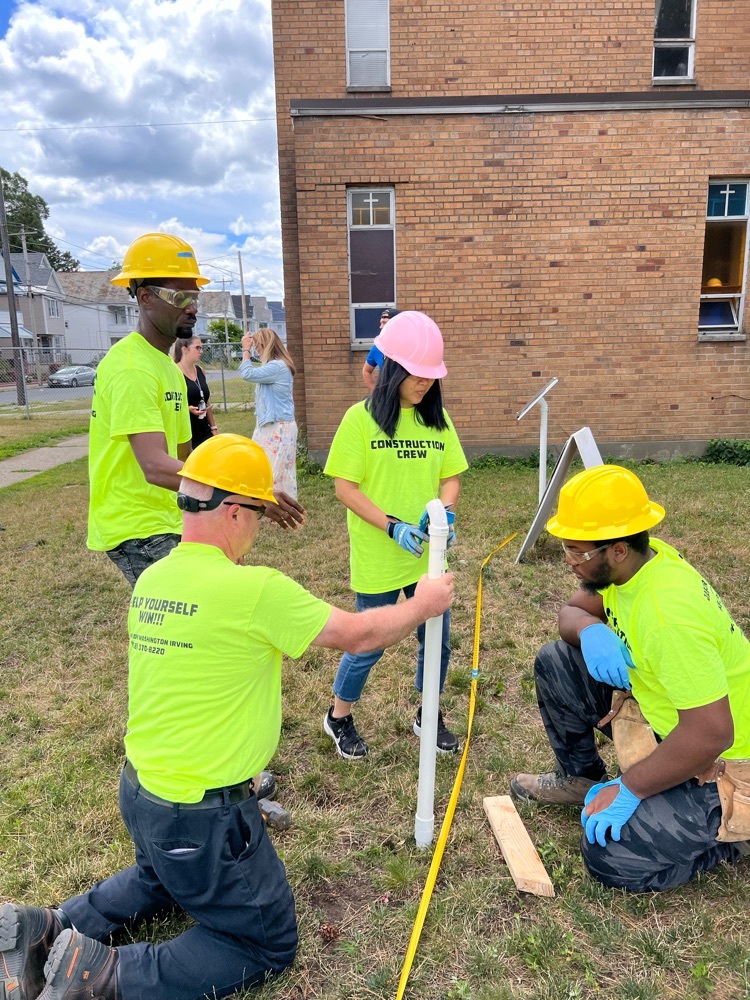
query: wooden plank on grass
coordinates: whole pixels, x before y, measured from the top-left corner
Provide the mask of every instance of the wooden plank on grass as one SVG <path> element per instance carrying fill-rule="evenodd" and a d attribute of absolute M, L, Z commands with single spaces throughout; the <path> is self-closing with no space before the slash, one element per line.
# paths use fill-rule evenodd
<path fill-rule="evenodd" d="M 501 796 L 487 797 L 483 798 L 483 806 L 494 835 L 518 890 L 552 898 L 555 894 L 553 885 L 517 811 L 510 796 Z"/>

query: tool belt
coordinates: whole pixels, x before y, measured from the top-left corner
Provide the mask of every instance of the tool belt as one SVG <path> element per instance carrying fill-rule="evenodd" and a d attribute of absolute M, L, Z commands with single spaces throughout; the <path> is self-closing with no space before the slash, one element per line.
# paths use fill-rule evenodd
<path fill-rule="evenodd" d="M 716 840 L 723 842 L 734 842 L 750 840 L 750 759 L 736 760 L 720 759 L 717 763 L 717 773 L 716 780 L 721 804 L 722 818 Z"/>
<path fill-rule="evenodd" d="M 732 760 L 720 758 L 705 771 L 695 777 L 700 785 L 710 782 L 716 782 L 720 801 L 722 818 L 717 837 L 719 842 L 736 842 L 750 840 L 750 759 Z M 613 692 L 612 709 L 615 713 L 611 723 L 613 738 L 619 766 L 622 773 L 651 754 L 658 744 L 655 734 L 643 716 L 638 704 L 632 696 Z"/>

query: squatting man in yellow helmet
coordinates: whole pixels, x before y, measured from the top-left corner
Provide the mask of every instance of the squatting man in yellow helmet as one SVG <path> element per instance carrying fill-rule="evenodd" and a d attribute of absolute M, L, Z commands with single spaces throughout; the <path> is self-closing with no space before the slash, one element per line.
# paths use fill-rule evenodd
<path fill-rule="evenodd" d="M 292 963 L 298 945 L 294 903 L 283 865 L 268 838 L 253 789 L 253 780 L 275 752 L 281 728 L 281 654 L 299 658 L 311 644 L 357 653 L 397 643 L 426 619 L 445 613 L 453 597 L 453 576 L 421 579 L 412 600 L 355 614 L 330 606 L 273 568 L 241 565 L 254 542 L 268 502 L 273 501 L 271 464 L 261 446 L 239 435 L 221 434 L 202 443 L 185 461 L 177 500 L 183 512 L 183 541 L 164 558 L 146 569 L 136 582 L 129 611 L 129 717 L 125 745 L 127 760 L 119 785 L 122 817 L 134 841 L 136 863 L 55 909 L 5 905 L 0 908 L 0 996 L 36 997 L 44 985 L 43 968 L 47 960 L 44 1000 L 132 1000 L 182 1000 L 227 995 L 263 981 Z M 148 920 L 176 906 L 190 915 L 196 923 L 175 939 L 156 945 L 141 941 L 112 949 L 101 941 L 135 920 Z"/>
<path fill-rule="evenodd" d="M 546 525 L 549 533 L 561 539 L 566 559 L 581 587 L 559 611 L 560 640 L 542 647 L 535 661 L 536 694 L 543 722 L 559 768 L 547 774 L 518 774 L 511 781 L 511 791 L 520 799 L 544 803 L 582 805 L 582 854 L 589 873 L 607 885 L 637 892 L 671 889 L 724 861 L 734 862 L 746 852 L 750 831 L 750 806 L 741 816 L 741 796 L 733 797 L 735 786 L 750 789 L 750 645 L 709 583 L 667 543 L 649 537 L 649 530 L 664 518 L 664 508 L 649 499 L 637 475 L 619 466 L 602 465 L 577 474 L 561 489 L 558 512 Z M 608 735 L 622 695 L 613 700 L 614 691 L 631 691 L 653 733 L 643 757 L 615 779 L 609 781 L 593 735 L 596 728 Z"/>
<path fill-rule="evenodd" d="M 182 239 L 165 233 L 149 233 L 137 238 L 127 250 L 120 273 L 111 280 L 113 285 L 126 287 L 139 306 L 138 329 L 112 346 L 98 367 L 90 423 L 89 460 L 90 496 L 87 547 L 105 552 L 120 569 L 132 586 L 144 568 L 168 553 L 178 543 L 181 523 L 175 499 L 181 467 L 190 452 L 191 430 L 183 375 L 167 353 L 178 337 L 192 337 L 198 311 L 199 289 L 210 280 L 201 274 L 192 248 Z M 268 500 L 268 514 L 284 527 L 295 527 L 302 519 L 302 507 L 282 493 Z"/>

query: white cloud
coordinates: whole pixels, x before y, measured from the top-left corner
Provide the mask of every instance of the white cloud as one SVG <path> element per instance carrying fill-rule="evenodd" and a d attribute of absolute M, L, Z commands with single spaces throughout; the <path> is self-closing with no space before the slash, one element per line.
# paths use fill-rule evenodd
<path fill-rule="evenodd" d="M 44 129 L 40 131 L 3 131 L 0 165 L 25 176 L 33 193 L 41 195 L 50 205 L 49 233 L 89 266 L 104 266 L 123 253 L 132 238 L 149 229 L 172 231 L 194 242 L 199 259 L 228 254 L 228 271 L 237 273 L 236 251 L 239 246 L 247 272 L 255 272 L 276 299 L 283 295 L 278 214 L 278 189 L 271 39 L 270 0 L 121 0 L 116 4 L 95 0 L 27 0 L 16 5 L 4 38 L 0 38 L 0 129 Z M 266 295 L 253 284 L 247 291 Z"/>

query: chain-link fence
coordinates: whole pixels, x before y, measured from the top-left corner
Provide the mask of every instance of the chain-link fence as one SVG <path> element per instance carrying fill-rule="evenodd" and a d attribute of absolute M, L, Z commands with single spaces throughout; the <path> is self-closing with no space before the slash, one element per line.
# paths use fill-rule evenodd
<path fill-rule="evenodd" d="M 32 417 L 34 413 L 60 410 L 89 412 L 97 368 L 106 352 L 89 349 L 53 349 L 23 346 L 19 348 L 0 347 L 0 412 L 24 408 L 27 416 Z M 242 354 L 239 343 L 206 341 L 201 362 L 209 384 L 212 406 L 226 410 L 231 406 L 249 406 L 254 398 L 253 386 L 240 378 L 239 369 Z"/>

